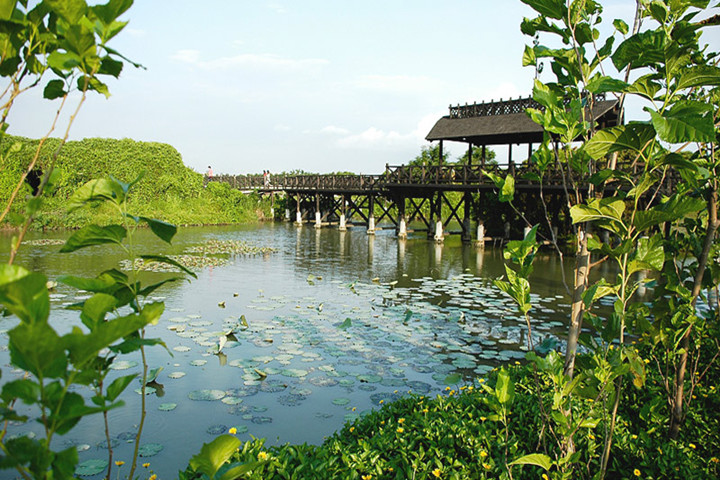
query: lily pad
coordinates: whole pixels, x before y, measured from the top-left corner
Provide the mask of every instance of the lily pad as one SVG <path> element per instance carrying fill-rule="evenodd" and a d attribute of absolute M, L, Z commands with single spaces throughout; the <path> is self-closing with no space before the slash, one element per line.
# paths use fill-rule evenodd
<path fill-rule="evenodd" d="M 221 400 L 226 394 L 223 390 L 203 389 L 199 390 L 192 391 L 188 393 L 188 398 L 192 400 L 199 401 L 212 401 Z"/>
<path fill-rule="evenodd" d="M 91 459 L 81 463 L 77 466 L 75 470 L 75 474 L 81 476 L 91 476 L 96 475 L 106 470 L 108 466 L 108 461 L 104 459 Z"/>
<path fill-rule="evenodd" d="M 175 403 L 164 403 L 158 406 L 158 410 L 163 411 L 170 411 L 174 410 L 177 406 L 177 404 Z"/>
<path fill-rule="evenodd" d="M 176 371 L 178 372 L 173 372 L 169 374 L 168 373 L 168 378 L 174 379 L 178 379 L 183 377 L 187 374 L 186 373 L 181 371 Z"/>
<path fill-rule="evenodd" d="M 200 359 L 196 360 L 192 360 L 190 363 L 191 366 L 204 366 L 207 362 L 208 361 L 203 359 Z"/>
<path fill-rule="evenodd" d="M 350 399 L 341 397 L 342 398 L 337 398 L 332 401 L 333 404 L 336 405 L 342 406 L 346 405 L 350 403 Z"/>
<path fill-rule="evenodd" d="M 206 433 L 213 435 L 219 435 L 227 432 L 229 428 L 225 425 L 219 424 L 214 424 L 216 425 L 212 425 L 206 429 Z"/>
<path fill-rule="evenodd" d="M 132 368 L 137 366 L 139 364 L 135 361 L 119 360 L 118 361 L 114 361 L 110 366 L 109 368 L 115 370 L 124 370 Z"/>
<path fill-rule="evenodd" d="M 362 375 L 358 375 L 357 378 L 360 382 L 365 383 L 378 383 L 382 381 L 382 377 L 378 375 L 366 374 Z"/>
<path fill-rule="evenodd" d="M 162 451 L 164 447 L 162 444 L 156 443 L 151 443 L 140 446 L 138 453 L 140 457 L 151 457 L 156 455 Z"/>
<path fill-rule="evenodd" d="M 191 350 L 190 347 L 185 346 L 181 345 L 180 345 L 173 347 L 173 351 L 174 350 L 181 353 L 187 352 Z"/>
<path fill-rule="evenodd" d="M 307 370 L 297 369 L 285 369 L 281 371 L 281 374 L 288 377 L 293 377 L 297 378 L 306 376 L 309 372 Z"/>

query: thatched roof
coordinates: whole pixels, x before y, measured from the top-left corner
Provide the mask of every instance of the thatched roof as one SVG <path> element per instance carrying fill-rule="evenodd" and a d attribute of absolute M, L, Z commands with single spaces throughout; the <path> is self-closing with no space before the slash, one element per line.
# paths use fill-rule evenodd
<path fill-rule="evenodd" d="M 442 117 L 434 126 L 426 137 L 427 141 L 446 140 L 464 142 L 476 145 L 492 145 L 534 143 L 541 143 L 543 136 L 543 129 L 529 118 L 525 111 L 527 107 L 540 108 L 538 104 L 531 99 L 514 100 L 450 107 L 450 115 Z M 618 102 L 614 100 L 606 100 L 597 97 L 593 109 L 593 116 L 598 122 L 601 128 L 618 125 Z"/>

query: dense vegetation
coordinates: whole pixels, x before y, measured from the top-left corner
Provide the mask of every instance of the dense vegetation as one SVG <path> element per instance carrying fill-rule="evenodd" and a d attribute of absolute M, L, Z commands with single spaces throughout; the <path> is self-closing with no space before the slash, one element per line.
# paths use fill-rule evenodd
<path fill-rule="evenodd" d="M 141 215 L 156 217 L 181 225 L 250 222 L 269 216 L 270 210 L 269 199 L 254 195 L 246 195 L 221 183 L 210 183 L 205 187 L 203 176 L 184 165 L 181 156 L 172 146 L 160 143 L 93 138 L 68 142 L 64 145 L 54 163 L 56 175 L 54 192 L 47 197 L 33 224 L 34 228 L 80 227 L 90 222 L 108 223 L 111 213 L 106 207 L 88 211 L 67 212 L 65 206 L 67 200 L 74 191 L 89 180 L 109 175 L 128 183 L 144 172 L 146 179 L 138 183 L 131 198 L 129 208 Z M 0 198 L 8 199 L 16 183 L 35 155 L 39 140 L 7 136 L 2 140 L 5 154 L 0 157 Z M 34 172 L 25 183 L 18 202 L 13 207 L 15 212 L 22 212 L 25 207 L 25 199 L 33 192 L 32 181 L 40 179 L 49 166 L 53 154 L 58 148 L 60 139 L 48 139 L 42 146 Z"/>
<path fill-rule="evenodd" d="M 543 447 L 553 450 L 545 441 L 532 372 L 530 366 L 514 366 L 506 370 L 495 370 L 472 385 L 448 387 L 444 395 L 433 398 L 408 395 L 345 426 L 319 446 L 305 445 L 265 446 L 263 440 L 248 441 L 232 457 L 232 461 L 256 466 L 245 478 L 256 479 L 428 479 L 492 479 L 499 478 L 530 479 L 549 478 L 542 468 L 530 465 L 509 465 L 514 459 Z M 632 399 L 620 413 L 613 460 L 607 473 L 607 478 L 669 478 L 702 479 L 717 478 L 720 474 L 720 391 L 720 369 L 716 364 L 697 387 L 695 394 L 699 400 L 679 441 L 668 441 L 664 431 L 667 408 L 662 402 L 663 382 L 659 374 L 650 377 L 646 388 L 632 390 Z M 599 469 L 597 452 L 602 448 L 603 437 L 591 428 L 583 428 L 577 437 L 578 462 L 587 476 Z M 551 402 L 550 378 L 542 378 L 542 398 Z M 202 478 L 189 467 L 180 477 L 187 479 Z M 506 398 L 507 421 L 503 423 L 501 401 Z M 589 411 L 589 406 L 575 412 L 580 415 Z"/>

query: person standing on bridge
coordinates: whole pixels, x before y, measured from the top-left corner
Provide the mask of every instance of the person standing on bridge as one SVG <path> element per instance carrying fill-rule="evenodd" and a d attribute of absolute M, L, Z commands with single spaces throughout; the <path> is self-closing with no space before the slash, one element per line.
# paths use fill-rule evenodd
<path fill-rule="evenodd" d="M 206 187 L 208 182 L 213 180 L 214 173 L 211 166 L 208 166 L 208 170 L 207 170 L 205 178 L 204 187 Z"/>

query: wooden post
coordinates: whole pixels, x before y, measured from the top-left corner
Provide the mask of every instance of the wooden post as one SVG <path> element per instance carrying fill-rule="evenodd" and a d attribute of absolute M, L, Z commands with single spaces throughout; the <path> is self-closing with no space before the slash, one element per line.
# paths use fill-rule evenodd
<path fill-rule="evenodd" d="M 270 216 L 273 221 L 275 216 L 274 205 L 274 192 L 271 192 L 270 197 L 271 195 L 271 211 Z"/>
<path fill-rule="evenodd" d="M 442 217 L 442 192 L 438 192 L 437 197 L 437 205 L 436 209 L 437 215 L 437 219 L 435 227 L 434 239 L 436 243 L 440 243 L 444 242 L 444 227 Z"/>
<path fill-rule="evenodd" d="M 486 145 L 484 144 L 482 145 L 481 162 L 481 166 L 484 170 L 485 167 L 486 161 Z"/>
<path fill-rule="evenodd" d="M 472 159 L 473 147 L 472 143 L 468 143 L 468 160 L 467 165 L 472 165 Z"/>
<path fill-rule="evenodd" d="M 508 172 L 512 175 L 514 175 L 515 171 L 514 164 L 512 158 L 512 144 L 509 144 L 508 157 Z"/>

